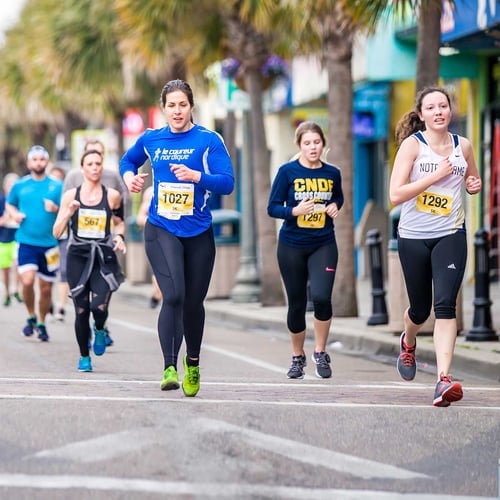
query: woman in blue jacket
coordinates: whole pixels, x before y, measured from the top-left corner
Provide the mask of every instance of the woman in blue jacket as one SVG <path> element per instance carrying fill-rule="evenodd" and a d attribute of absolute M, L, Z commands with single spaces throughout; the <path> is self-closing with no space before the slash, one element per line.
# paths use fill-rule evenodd
<path fill-rule="evenodd" d="M 290 379 L 303 379 L 306 362 L 304 347 L 306 331 L 307 284 L 309 280 L 312 301 L 314 305 L 314 322 L 315 348 L 311 358 L 316 368 L 316 376 L 323 378 L 331 377 L 330 357 L 326 351 L 326 347 L 332 316 L 332 303 L 331 298 L 338 258 L 333 219 L 337 216 L 344 202 L 340 169 L 321 160 L 326 141 L 322 129 L 315 122 L 302 122 L 296 130 L 295 141 L 300 151 L 297 158 L 280 167 L 272 185 L 268 206 L 268 214 L 272 217 L 284 219 L 279 235 L 277 257 L 288 300 L 287 325 L 290 333 L 293 354 L 291 366 L 287 374 Z"/>
<path fill-rule="evenodd" d="M 161 106 L 167 121 L 167 126 L 162 129 L 147 129 L 121 159 L 120 171 L 130 192 L 135 193 L 143 190 L 145 173 L 139 173 L 139 169 L 147 160 L 151 162 L 153 193 L 144 230 L 145 250 L 162 293 L 163 300 L 158 319 L 158 333 L 164 359 L 164 369 L 161 390 L 179 389 L 177 366 L 178 354 L 184 337 L 186 344 L 186 355 L 183 360 L 184 372 L 182 386 L 185 396 L 196 396 L 200 387 L 199 360 L 205 321 L 204 300 L 208 290 L 215 259 L 215 245 L 212 224 L 212 217 L 207 203 L 211 193 L 222 195 L 231 193 L 234 187 L 233 169 L 230 157 L 222 139 L 217 133 L 194 123 L 192 116 L 194 104 L 193 91 L 184 80 L 172 80 L 165 85 L 161 94 Z"/>

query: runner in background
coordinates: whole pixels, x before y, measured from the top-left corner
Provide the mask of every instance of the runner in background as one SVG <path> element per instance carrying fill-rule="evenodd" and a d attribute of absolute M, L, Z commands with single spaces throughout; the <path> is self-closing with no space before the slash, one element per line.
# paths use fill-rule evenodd
<path fill-rule="evenodd" d="M 103 167 L 101 179 L 101 183 L 106 187 L 116 189 L 120 194 L 123 206 L 123 210 L 125 210 L 125 201 L 128 195 L 128 191 L 118 171 Z M 65 192 L 69 189 L 78 187 L 83 183 L 84 177 L 81 168 L 73 168 L 67 174 L 65 178 L 63 190 Z M 84 152 L 91 150 L 98 151 L 104 159 L 105 153 L 105 147 L 102 141 L 95 139 L 88 139 L 84 147 Z M 113 345 L 114 341 L 110 335 L 109 328 L 105 324 L 104 329 L 106 333 L 106 346 L 109 347 Z"/>
<path fill-rule="evenodd" d="M 20 279 L 17 270 L 17 244 L 15 241 L 15 234 L 19 224 L 14 222 L 5 210 L 5 205 L 6 199 L 14 182 L 18 180 L 19 176 L 15 173 L 9 173 L 4 177 L 3 184 L 3 192 L 0 193 L 0 268 L 2 271 L 5 293 L 3 306 L 10 306 L 12 297 L 18 302 L 22 304 L 22 299 L 19 292 L 21 285 Z M 10 286 L 12 281 L 14 286 Z"/>
<path fill-rule="evenodd" d="M 27 157 L 27 167 L 30 173 L 15 182 L 8 196 L 6 208 L 9 214 L 20 227 L 16 232 L 16 240 L 19 244 L 18 255 L 18 269 L 23 286 L 23 298 L 28 314 L 28 318 L 22 331 L 25 336 L 30 337 L 36 332 L 39 339 L 44 342 L 48 341 L 49 337 L 45 323 L 52 301 L 52 283 L 56 281 L 59 264 L 59 249 L 57 240 L 52 234 L 52 229 L 59 207 L 62 191 L 62 182 L 45 174 L 49 161 L 49 155 L 46 149 L 39 145 L 35 145 L 29 151 Z M 35 306 L 35 281 L 38 277 L 38 315 Z"/>
<path fill-rule="evenodd" d="M 97 150 L 88 150 L 83 153 L 81 160 L 81 168 L 84 178 L 82 185 L 65 191 L 61 203 L 61 207 L 53 228 L 53 235 L 58 238 L 69 228 L 70 232 L 67 257 L 67 276 L 71 295 L 75 309 L 75 331 L 80 353 L 78 371 L 88 372 L 93 370 L 89 350 L 91 334 L 90 319 L 92 315 L 94 336 L 93 351 L 96 356 L 102 356 L 107 348 L 104 326 L 109 313 L 109 304 L 112 294 L 123 281 L 123 275 L 116 255 L 117 251 L 125 253 L 126 249 L 124 232 L 125 228 L 123 206 L 119 192 L 112 188 L 106 188 L 101 182 L 103 167 L 103 157 Z"/>
<path fill-rule="evenodd" d="M 298 156 L 280 167 L 271 187 L 267 211 L 270 216 L 283 220 L 279 234 L 277 257 L 288 300 L 287 322 L 292 348 L 292 361 L 286 376 L 291 379 L 303 379 L 307 362 L 304 346 L 306 335 L 306 318 L 308 282 L 314 311 L 313 324 L 315 346 L 311 358 L 315 366 L 316 377 L 329 379 L 332 375 L 330 355 L 326 352 L 326 348 L 333 314 L 332 305 L 332 295 L 338 260 L 338 253 L 334 222 L 344 202 L 340 169 L 322 159 L 326 142 L 324 132 L 318 124 L 307 120 L 298 126 L 295 133 L 295 143 L 299 150 Z"/>

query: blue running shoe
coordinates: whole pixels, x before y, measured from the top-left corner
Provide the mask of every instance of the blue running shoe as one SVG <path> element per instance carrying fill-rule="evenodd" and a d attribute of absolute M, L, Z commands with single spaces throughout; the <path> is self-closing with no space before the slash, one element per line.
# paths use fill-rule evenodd
<path fill-rule="evenodd" d="M 26 336 L 32 336 L 36 329 L 37 320 L 36 316 L 32 316 L 34 317 L 29 317 L 26 324 L 23 328 L 23 334 Z"/>
<path fill-rule="evenodd" d="M 78 365 L 78 371 L 81 372 L 91 372 L 92 370 L 92 365 L 90 356 L 85 356 L 87 357 L 80 357 Z"/>
<path fill-rule="evenodd" d="M 100 356 L 104 354 L 106 349 L 106 345 L 105 338 L 106 333 L 105 329 L 99 330 L 97 330 L 94 325 L 93 332 L 94 330 L 94 338 L 93 349 L 94 353 L 96 356 Z"/>
<path fill-rule="evenodd" d="M 104 329 L 106 333 L 105 338 L 106 347 L 109 347 L 113 345 L 114 343 L 113 339 L 112 339 L 109 334 L 109 330 L 105 325 Z"/>
<path fill-rule="evenodd" d="M 49 341 L 49 336 L 47 332 L 45 324 L 41 324 L 41 323 L 37 325 L 38 337 L 39 340 L 43 342 L 45 342 Z"/>

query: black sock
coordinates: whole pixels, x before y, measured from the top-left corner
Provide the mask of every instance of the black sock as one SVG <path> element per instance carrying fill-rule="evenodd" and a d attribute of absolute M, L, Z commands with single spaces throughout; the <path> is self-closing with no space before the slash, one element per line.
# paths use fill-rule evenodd
<path fill-rule="evenodd" d="M 186 362 L 188 366 L 199 366 L 199 359 L 191 359 L 190 357 L 186 356 Z"/>

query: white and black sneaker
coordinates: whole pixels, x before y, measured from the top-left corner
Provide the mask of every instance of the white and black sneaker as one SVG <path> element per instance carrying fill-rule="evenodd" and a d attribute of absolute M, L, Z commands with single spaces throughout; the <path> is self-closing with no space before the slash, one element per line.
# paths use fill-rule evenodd
<path fill-rule="evenodd" d="M 292 357 L 292 362 L 289 370 L 286 376 L 291 379 L 303 379 L 305 374 L 304 369 L 307 363 L 306 361 L 306 357 L 303 353 L 303 355 L 295 356 Z"/>
<path fill-rule="evenodd" d="M 330 365 L 331 360 L 329 354 L 323 351 L 321 352 L 313 352 L 312 359 L 316 366 L 315 373 L 318 378 L 330 378 L 332 375 L 332 371 Z"/>

